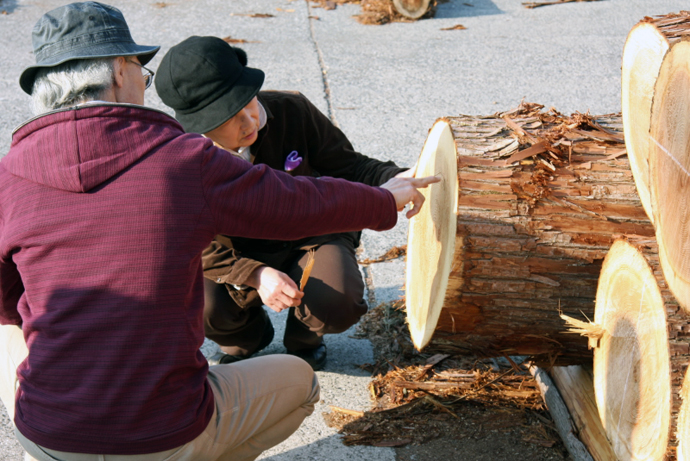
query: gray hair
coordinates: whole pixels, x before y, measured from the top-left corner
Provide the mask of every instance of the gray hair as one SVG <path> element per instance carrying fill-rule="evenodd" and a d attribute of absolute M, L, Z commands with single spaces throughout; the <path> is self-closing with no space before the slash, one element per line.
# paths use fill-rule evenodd
<path fill-rule="evenodd" d="M 32 110 L 35 115 L 50 111 L 69 107 L 92 100 L 99 99 L 104 91 L 110 88 L 114 81 L 114 58 L 99 58 L 69 61 L 54 67 L 40 69 L 37 74 L 32 91 Z"/>

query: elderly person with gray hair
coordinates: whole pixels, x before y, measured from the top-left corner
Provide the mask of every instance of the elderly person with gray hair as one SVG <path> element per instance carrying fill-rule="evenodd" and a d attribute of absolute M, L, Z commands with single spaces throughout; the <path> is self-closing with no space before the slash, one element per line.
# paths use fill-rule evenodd
<path fill-rule="evenodd" d="M 10 151 L 0 163 L 0 398 L 15 422 L 16 434 L 29 456 L 40 460 L 251 460 L 295 431 L 319 399 L 319 386 L 311 367 L 299 357 L 267 356 L 232 364 L 209 367 L 199 348 L 204 338 L 201 252 L 218 233 L 250 237 L 295 239 L 317 234 L 393 227 L 399 210 L 412 200 L 417 210 L 423 200 L 416 188 L 428 185 L 435 179 L 396 179 L 379 188 L 333 179 L 298 178 L 238 159 L 199 135 L 185 134 L 180 125 L 165 113 L 143 107 L 144 92 L 152 77 L 144 67 L 159 49 L 135 44 L 120 10 L 96 2 L 72 3 L 44 14 L 32 31 L 36 63 L 20 75 L 21 89 L 32 95 L 38 115 L 15 130 Z"/>

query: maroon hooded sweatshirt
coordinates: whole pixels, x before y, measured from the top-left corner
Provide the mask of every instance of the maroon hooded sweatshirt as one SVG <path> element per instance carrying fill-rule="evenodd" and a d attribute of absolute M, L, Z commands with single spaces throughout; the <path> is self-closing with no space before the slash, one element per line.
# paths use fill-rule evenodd
<path fill-rule="evenodd" d="M 0 161 L 0 323 L 22 325 L 30 356 L 18 368 L 20 387 L 16 397 L 16 426 L 25 437 L 42 446 L 59 451 L 116 454 L 137 454 L 168 450 L 191 441 L 205 429 L 214 410 L 214 397 L 206 379 L 208 364 L 199 350 L 204 338 L 201 252 L 217 234 L 267 239 L 295 239 L 318 234 L 393 227 L 397 218 L 393 196 L 385 190 L 335 179 L 295 178 L 262 165 L 254 166 L 220 149 L 199 135 L 185 134 L 177 122 L 164 113 L 138 106 L 101 104 L 50 113 L 28 122 L 15 132 L 10 152 Z"/>

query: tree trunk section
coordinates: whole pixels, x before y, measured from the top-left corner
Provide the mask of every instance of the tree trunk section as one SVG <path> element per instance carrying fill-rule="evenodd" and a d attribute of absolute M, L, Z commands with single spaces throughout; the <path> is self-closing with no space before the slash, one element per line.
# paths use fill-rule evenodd
<path fill-rule="evenodd" d="M 654 88 L 664 57 L 672 44 L 678 41 L 690 32 L 690 13 L 682 12 L 654 18 L 646 18 L 635 26 L 628 35 L 623 52 L 622 64 L 621 95 L 622 116 L 629 161 L 634 175 L 640 199 L 648 215 L 653 223 L 649 181 L 649 154 L 650 148 L 649 131 Z"/>
<path fill-rule="evenodd" d="M 690 42 L 682 41 L 674 44 L 665 56 L 655 85 L 649 136 L 651 143 L 649 155 L 651 202 L 662 270 L 671 291 L 686 311 L 690 311 L 690 247 L 687 243 L 690 239 L 690 127 L 688 123 L 690 116 Z"/>
<path fill-rule="evenodd" d="M 406 286 L 408 317 L 429 322 L 423 329 L 435 329 L 433 340 L 436 346 L 464 349 L 483 356 L 534 355 L 539 363 L 567 365 L 592 362 L 586 339 L 567 333 L 559 313 L 592 317 L 598 276 L 603 258 L 617 235 L 653 236 L 653 228 L 641 205 L 625 153 L 619 116 L 590 117 L 582 114 L 565 117 L 554 111 L 544 112 L 541 105 L 527 104 L 511 112 L 488 117 L 458 116 L 445 119 L 450 124 L 458 153 L 456 162 L 459 181 L 458 207 L 446 214 L 458 213 L 454 248 L 446 246 L 453 256 L 444 300 L 438 313 L 417 315 L 429 308 L 412 300 L 425 298 L 414 293 L 414 289 L 432 290 L 430 283 Z M 412 281 L 423 275 L 408 255 L 407 278 Z M 412 232 L 408 237 L 408 254 L 423 245 Z M 413 337 L 415 345 L 419 350 L 428 344 Z M 430 255 L 429 268 L 438 265 L 436 257 Z M 434 208 L 433 199 L 424 206 Z"/>
<path fill-rule="evenodd" d="M 554 421 L 557 430 L 569 454 L 574 461 L 593 461 L 594 459 L 590 452 L 580 439 L 577 437 L 576 430 L 567 406 L 562 397 L 561 394 L 545 371 L 535 366 L 530 366 L 529 370 L 538 385 L 544 401 Z"/>
<path fill-rule="evenodd" d="M 430 5 L 430 0 L 393 0 L 393 4 L 396 10 L 402 15 L 408 18 L 413 19 L 418 19 L 422 17 L 428 10 Z"/>
<path fill-rule="evenodd" d="M 607 438 L 599 417 L 594 395 L 592 370 L 588 367 L 576 365 L 565 367 L 554 367 L 550 373 L 569 411 L 579 438 L 586 447 L 595 461 L 609 461 L 617 459 Z"/>
<path fill-rule="evenodd" d="M 591 343 L 594 347 L 594 391 L 600 418 L 618 459 L 643 460 L 676 459 L 678 416 L 681 405 L 681 384 L 690 356 L 690 321 L 667 288 L 660 267 L 656 244 L 652 241 L 619 240 L 614 243 L 603 264 L 597 295 L 594 323 L 582 330 L 596 330 L 597 334 L 589 334 Z"/>

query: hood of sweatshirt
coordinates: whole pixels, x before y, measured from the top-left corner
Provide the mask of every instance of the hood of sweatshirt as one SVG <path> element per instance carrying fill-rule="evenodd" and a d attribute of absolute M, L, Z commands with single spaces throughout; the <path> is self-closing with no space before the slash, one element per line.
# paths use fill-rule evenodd
<path fill-rule="evenodd" d="M 10 150 L 0 163 L 11 174 L 42 185 L 57 189 L 80 193 L 87 192 L 109 180 L 159 147 L 185 132 L 175 119 L 162 112 L 136 105 L 124 104 L 97 103 L 83 105 L 68 109 L 48 113 L 30 120 L 15 130 Z M 161 130 L 161 125 L 175 128 Z"/>

